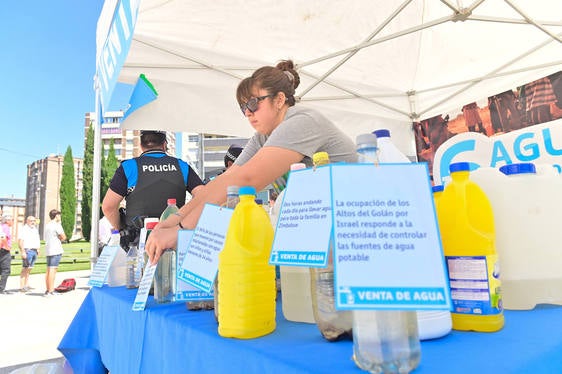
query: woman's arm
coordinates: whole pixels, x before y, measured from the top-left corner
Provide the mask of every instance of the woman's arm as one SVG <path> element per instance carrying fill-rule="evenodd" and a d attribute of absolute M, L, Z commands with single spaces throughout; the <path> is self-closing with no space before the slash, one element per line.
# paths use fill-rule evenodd
<path fill-rule="evenodd" d="M 246 163 L 240 166 L 236 165 L 210 182 L 194 196 L 190 202 L 180 209 L 181 223 L 184 228 L 194 229 L 206 203 L 221 205 L 226 201 L 226 190 L 229 185 L 246 186 L 253 186 L 259 191 L 289 170 L 291 164 L 301 161 L 304 157 L 300 153 L 280 147 L 263 147 Z M 151 233 L 146 244 L 145 249 L 152 263 L 157 263 L 162 252 L 168 248 L 175 248 L 177 244 L 177 236 L 179 217 L 170 217 L 163 226 L 158 225 Z"/>

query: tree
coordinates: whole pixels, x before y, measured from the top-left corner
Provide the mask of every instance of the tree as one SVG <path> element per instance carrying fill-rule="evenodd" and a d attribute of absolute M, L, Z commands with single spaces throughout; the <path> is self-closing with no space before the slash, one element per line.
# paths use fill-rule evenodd
<path fill-rule="evenodd" d="M 102 184 L 102 189 L 101 197 L 104 197 L 109 187 L 110 182 L 115 172 L 119 165 L 119 162 L 115 154 L 114 144 L 114 140 L 112 137 L 110 140 L 108 153 L 103 163 Z"/>
<path fill-rule="evenodd" d="M 85 240 L 90 242 L 91 230 L 91 208 L 93 188 L 93 166 L 94 144 L 94 132 L 92 123 L 90 123 L 86 137 L 84 153 L 83 173 L 82 202 L 81 206 L 82 228 L 82 233 Z"/>
<path fill-rule="evenodd" d="M 71 148 L 69 145 L 64 156 L 60 189 L 61 213 L 61 223 L 67 238 L 71 238 L 74 231 L 76 212 L 76 188 L 74 162 Z"/>

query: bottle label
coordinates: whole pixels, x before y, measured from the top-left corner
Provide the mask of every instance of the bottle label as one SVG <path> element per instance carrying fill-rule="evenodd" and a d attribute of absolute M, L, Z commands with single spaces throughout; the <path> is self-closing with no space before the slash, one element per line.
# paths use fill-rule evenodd
<path fill-rule="evenodd" d="M 183 280 L 180 276 L 182 263 L 186 255 L 193 236 L 193 230 L 178 230 L 177 251 L 177 268 L 178 270 L 176 282 L 176 290 L 175 301 L 190 301 L 213 300 L 214 296 L 213 293 L 204 292 Z"/>
<path fill-rule="evenodd" d="M 453 313 L 480 315 L 495 315 L 502 312 L 502 305 L 500 285 L 498 255 L 490 255 L 486 256 L 446 256 L 451 292 L 451 296 L 453 303 Z"/>
<path fill-rule="evenodd" d="M 121 250 L 121 247 L 118 245 L 106 245 L 103 249 L 95 264 L 89 280 L 88 285 L 92 287 L 102 287 L 106 280 L 112 263 L 116 256 L 117 252 Z"/>
<path fill-rule="evenodd" d="M 177 273 L 178 279 L 190 285 L 194 288 L 205 292 L 211 294 L 218 269 L 218 260 L 219 254 L 223 248 L 226 234 L 233 213 L 233 209 L 223 209 L 219 206 L 211 204 L 206 204 L 197 225 L 190 238 L 187 233 L 183 233 L 183 229 L 178 232 L 178 253 L 181 253 L 183 259 Z"/>
<path fill-rule="evenodd" d="M 151 286 L 157 266 L 157 264 L 152 264 L 148 262 L 143 272 L 143 274 L 132 308 L 133 311 L 143 311 L 145 308 Z"/>
<path fill-rule="evenodd" d="M 322 166 L 315 170 L 311 169 L 299 170 L 291 174 L 284 196 L 278 217 L 273 246 L 270 258 L 270 263 L 276 265 L 318 267 L 323 267 L 327 265 L 332 223 L 332 201 L 330 188 L 319 188 L 319 186 L 330 186 L 331 169 L 327 166 Z"/>

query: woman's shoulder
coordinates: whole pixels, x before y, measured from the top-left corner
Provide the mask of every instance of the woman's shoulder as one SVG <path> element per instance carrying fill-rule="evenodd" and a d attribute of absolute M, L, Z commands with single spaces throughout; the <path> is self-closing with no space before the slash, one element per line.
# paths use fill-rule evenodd
<path fill-rule="evenodd" d="M 283 126 L 287 127 L 287 128 L 296 126 L 300 127 L 305 126 L 309 126 L 313 127 L 317 126 L 321 126 L 324 128 L 334 124 L 329 120 L 319 111 L 315 109 L 302 106 L 293 106 L 288 109 L 285 119 L 281 124 Z"/>

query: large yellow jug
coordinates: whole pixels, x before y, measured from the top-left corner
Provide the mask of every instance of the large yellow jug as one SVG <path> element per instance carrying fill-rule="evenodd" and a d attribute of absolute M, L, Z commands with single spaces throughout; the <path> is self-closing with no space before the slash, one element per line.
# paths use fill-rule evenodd
<path fill-rule="evenodd" d="M 255 203 L 255 189 L 251 187 L 241 187 L 239 191 L 240 201 L 233 212 L 225 240 L 224 248 L 219 255 L 218 285 L 219 289 L 219 323 L 218 332 L 220 336 L 247 339 L 254 338 L 271 333 L 276 327 L 275 317 L 276 301 L 275 267 L 268 264 L 274 235 L 272 226 L 268 216 L 264 209 Z"/>
<path fill-rule="evenodd" d="M 448 270 L 453 306 L 452 317 L 453 329 L 491 332 L 499 330 L 504 326 L 504 319 L 501 295 L 499 266 L 495 243 L 495 228 L 492 207 L 486 195 L 478 185 L 470 180 L 470 165 L 465 162 L 450 164 L 451 182 L 445 188 L 436 207 L 442 242 Z"/>

